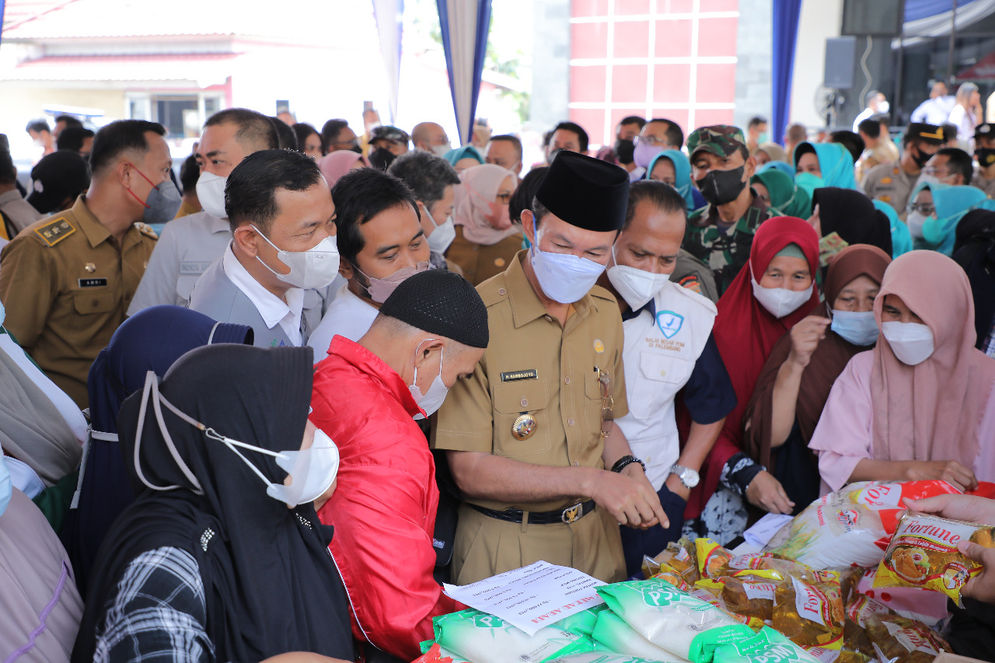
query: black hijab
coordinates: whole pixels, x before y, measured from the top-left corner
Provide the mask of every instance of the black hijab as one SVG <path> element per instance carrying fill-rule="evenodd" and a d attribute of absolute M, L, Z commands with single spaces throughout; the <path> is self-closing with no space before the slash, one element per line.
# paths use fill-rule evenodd
<path fill-rule="evenodd" d="M 821 235 L 825 237 L 835 232 L 850 245 L 859 244 L 869 244 L 881 248 L 887 255 L 892 255 L 892 243 L 889 218 L 875 208 L 871 200 L 865 195 L 856 190 L 834 187 L 824 187 L 815 190 L 812 197 L 813 207 L 819 204 L 819 214 L 821 225 Z"/>
<path fill-rule="evenodd" d="M 207 611 L 206 630 L 219 661 L 255 661 L 289 651 L 306 651 L 344 659 L 354 658 L 347 601 L 343 585 L 327 549 L 332 529 L 322 526 L 310 504 L 291 509 L 266 494 L 266 486 L 227 445 L 209 438 L 162 406 L 163 420 L 178 453 L 201 488 L 201 495 L 171 455 L 157 423 L 149 394 L 138 460 L 139 470 L 149 484 L 180 487 L 169 491 L 152 490 L 139 479 L 135 464 L 135 435 L 144 392 L 138 392 L 124 401 L 118 420 L 121 446 L 140 495 L 118 518 L 102 546 L 72 661 L 92 661 L 97 631 L 102 628 L 116 585 L 127 565 L 142 552 L 168 545 L 185 550 L 196 559 L 204 586 Z M 184 413 L 229 438 L 274 451 L 299 448 L 306 423 L 312 385 L 312 354 L 309 348 L 261 348 L 233 345 L 200 347 L 185 354 L 168 370 L 159 387 L 161 395 Z M 282 482 L 286 474 L 270 456 L 247 450 L 240 450 L 271 482 Z"/>
<path fill-rule="evenodd" d="M 975 323 L 978 339 L 975 347 L 982 349 L 989 336 L 995 316 L 995 212 L 985 209 L 977 209 L 969 212 L 961 218 L 956 229 L 956 238 L 952 258 L 965 269 L 970 283 L 975 306 Z"/>

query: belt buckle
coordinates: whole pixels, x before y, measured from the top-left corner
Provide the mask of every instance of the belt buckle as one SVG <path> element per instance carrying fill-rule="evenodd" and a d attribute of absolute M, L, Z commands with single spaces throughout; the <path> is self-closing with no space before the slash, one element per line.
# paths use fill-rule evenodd
<path fill-rule="evenodd" d="M 566 524 L 570 524 L 578 520 L 582 515 L 583 503 L 578 503 L 564 509 L 561 514 L 561 521 Z"/>

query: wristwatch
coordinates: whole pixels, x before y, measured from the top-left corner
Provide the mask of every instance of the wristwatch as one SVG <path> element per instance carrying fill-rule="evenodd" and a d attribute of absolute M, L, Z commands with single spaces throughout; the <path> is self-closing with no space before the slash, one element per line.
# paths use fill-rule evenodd
<path fill-rule="evenodd" d="M 698 485 L 700 480 L 699 473 L 696 471 L 678 464 L 674 464 L 669 471 L 670 474 L 676 474 L 681 482 L 686 488 L 691 489 Z"/>

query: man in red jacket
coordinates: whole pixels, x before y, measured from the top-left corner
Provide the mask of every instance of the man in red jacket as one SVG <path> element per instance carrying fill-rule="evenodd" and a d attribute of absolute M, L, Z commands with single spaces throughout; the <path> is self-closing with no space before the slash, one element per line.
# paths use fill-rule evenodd
<path fill-rule="evenodd" d="M 432 575 L 436 559 L 432 538 L 439 499 L 434 462 L 424 435 L 412 417 L 435 413 L 456 379 L 472 374 L 488 343 L 487 313 L 481 298 L 467 281 L 453 273 L 431 270 L 408 277 L 384 303 L 370 330 L 356 343 L 338 335 L 332 339 L 328 357 L 315 366 L 311 421 L 336 441 L 341 457 L 335 494 L 319 511 L 321 521 L 335 527 L 330 547 L 352 603 L 354 635 L 393 655 L 410 661 L 420 655 L 418 643 L 432 637 L 432 617 L 461 609 L 462 605 L 444 595 Z"/>

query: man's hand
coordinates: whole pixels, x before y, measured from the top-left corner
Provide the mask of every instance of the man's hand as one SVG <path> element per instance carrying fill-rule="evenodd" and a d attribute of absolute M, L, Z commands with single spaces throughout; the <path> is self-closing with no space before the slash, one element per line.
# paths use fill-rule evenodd
<path fill-rule="evenodd" d="M 746 497 L 750 503 L 771 513 L 790 514 L 795 506 L 794 502 L 789 499 L 780 482 L 767 471 L 760 471 L 746 488 Z"/>
<path fill-rule="evenodd" d="M 906 499 L 905 503 L 912 511 L 935 514 L 945 518 L 985 524 L 995 525 L 995 500 L 977 496 L 953 494 L 944 494 L 917 500 Z"/>
<path fill-rule="evenodd" d="M 595 477 L 587 494 L 595 501 L 598 506 L 604 508 L 622 525 L 645 529 L 660 524 L 669 528 L 669 521 L 660 503 L 658 496 L 638 463 L 631 463 L 619 473 L 615 473 L 605 470 L 599 472 Z"/>
<path fill-rule="evenodd" d="M 962 588 L 962 595 L 987 603 L 995 603 L 995 548 L 987 548 L 976 543 L 961 540 L 958 544 L 958 550 L 974 561 L 982 565 L 982 570 L 980 574 L 969 580 L 967 584 Z"/>
<path fill-rule="evenodd" d="M 686 487 L 677 474 L 670 474 L 665 482 L 665 486 L 673 493 L 686 501 L 689 499 L 690 493 L 690 489 Z"/>
<path fill-rule="evenodd" d="M 826 334 L 826 330 L 831 321 L 821 316 L 810 315 L 795 324 L 790 331 L 791 348 L 788 360 L 793 362 L 801 368 L 807 367 L 815 350 Z"/>

